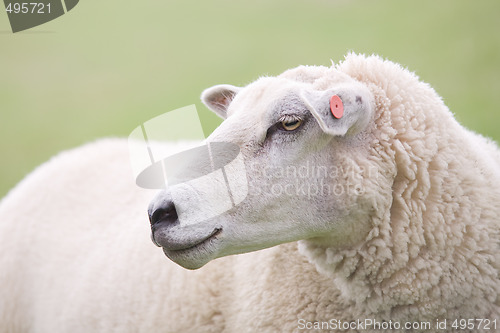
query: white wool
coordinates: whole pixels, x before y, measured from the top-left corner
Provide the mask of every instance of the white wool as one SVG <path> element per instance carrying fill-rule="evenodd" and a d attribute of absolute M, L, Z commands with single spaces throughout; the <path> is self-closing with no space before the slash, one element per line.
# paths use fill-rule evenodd
<path fill-rule="evenodd" d="M 365 240 L 344 250 L 333 246 L 319 247 L 307 241 L 301 242 L 301 250 L 319 270 L 335 279 L 344 297 L 355 302 L 357 308 L 365 315 L 387 320 L 424 320 L 468 318 L 498 318 L 500 311 L 499 249 L 500 211 L 500 160 L 495 143 L 465 129 L 458 124 L 432 88 L 418 80 L 416 76 L 397 65 L 379 58 L 349 55 L 336 69 L 368 85 L 377 99 L 377 112 L 372 132 L 375 139 L 371 142 L 369 162 L 379 164 L 379 169 L 395 173 L 392 186 L 376 183 L 366 192 L 372 192 L 378 209 L 372 216 L 372 229 Z M 329 85 L 331 79 L 327 75 L 319 84 Z"/>
<path fill-rule="evenodd" d="M 219 258 L 192 272 L 169 261 L 151 242 L 146 210 L 156 191 L 139 189 L 134 183 L 125 140 L 111 139 L 99 141 L 58 155 L 34 171 L 0 202 L 0 332 L 281 332 L 302 331 L 301 323 L 370 318 L 406 322 L 448 320 L 448 332 L 451 320 L 463 318 L 500 319 L 500 150 L 493 142 L 461 127 L 433 89 L 401 66 L 378 58 L 349 54 L 343 62 L 330 68 L 300 66 L 274 78 L 263 78 L 243 89 L 212 99 L 222 106 L 215 111 L 223 117 L 230 116 L 211 138 L 223 137 L 241 145 L 243 154 L 261 150 L 272 110 L 297 107 L 296 101 L 282 100 L 284 92 L 308 89 L 319 91 L 361 85 L 372 94 L 374 111 L 360 133 L 347 132 L 346 137 L 330 138 L 313 122 L 299 148 L 288 139 L 275 142 L 283 147 L 267 146 L 268 156 L 255 156 L 260 165 L 279 165 L 278 157 L 288 156 L 295 166 L 335 160 L 336 166 L 354 169 L 363 178 L 335 177 L 336 182 L 353 182 L 363 189 L 362 193 L 341 195 L 333 201 L 310 200 L 262 195 L 229 217 L 222 216 L 224 244 L 231 244 L 221 255 L 278 245 L 260 251 Z M 333 159 L 325 155 L 325 145 L 334 145 Z M 250 185 L 260 180 L 249 170 Z M 294 160 L 292 152 L 302 156 Z"/>

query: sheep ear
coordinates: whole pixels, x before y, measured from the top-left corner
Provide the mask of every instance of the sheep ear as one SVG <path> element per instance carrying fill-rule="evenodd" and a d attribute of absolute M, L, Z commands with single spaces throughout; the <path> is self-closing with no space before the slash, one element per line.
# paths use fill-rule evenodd
<path fill-rule="evenodd" d="M 227 118 L 227 110 L 230 104 L 236 95 L 241 89 L 240 87 L 236 87 L 231 85 L 224 84 L 214 86 L 203 91 L 201 98 L 202 102 L 211 110 L 223 119 Z"/>
<path fill-rule="evenodd" d="M 360 85 L 356 85 L 351 87 L 340 87 L 336 89 L 324 91 L 309 91 L 305 90 L 301 92 L 301 98 L 324 132 L 334 136 L 341 136 L 352 135 L 361 132 L 368 124 L 372 118 L 373 110 L 373 106 L 371 94 L 366 87 Z M 343 107 L 343 113 L 340 117 L 337 112 L 332 111 L 330 104 L 333 95 L 339 96 L 341 102 L 337 108 Z"/>

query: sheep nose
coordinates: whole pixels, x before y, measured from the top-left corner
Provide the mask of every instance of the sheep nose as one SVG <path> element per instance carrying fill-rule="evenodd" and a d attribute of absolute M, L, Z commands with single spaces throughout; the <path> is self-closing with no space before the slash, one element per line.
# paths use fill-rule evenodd
<path fill-rule="evenodd" d="M 165 222 L 168 224 L 172 224 L 176 222 L 178 218 L 177 212 L 174 204 L 172 200 L 164 200 L 160 206 L 153 209 L 148 210 L 149 219 L 152 227 L 161 222 Z"/>
<path fill-rule="evenodd" d="M 168 192 L 162 190 L 157 196 L 151 203 L 148 209 L 148 213 L 149 219 L 151 226 L 151 239 L 156 246 L 161 247 L 161 245 L 156 241 L 155 236 L 155 232 L 160 228 L 168 228 L 174 226 L 178 220 L 178 215 L 175 206 L 171 197 Z"/>

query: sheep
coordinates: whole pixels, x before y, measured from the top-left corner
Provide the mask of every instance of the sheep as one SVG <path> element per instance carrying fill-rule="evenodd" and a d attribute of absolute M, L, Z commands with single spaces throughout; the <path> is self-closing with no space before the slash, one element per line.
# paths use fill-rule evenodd
<path fill-rule="evenodd" d="M 263 77 L 243 88 L 222 84 L 203 91 L 202 102 L 225 120 L 206 141 L 236 143 L 244 160 L 245 199 L 226 211 L 201 222 L 190 220 L 195 209 L 192 198 L 221 194 L 179 183 L 155 194 L 137 187 L 129 176 L 127 146 L 124 140 L 105 140 L 63 153 L 37 169 L 6 196 L 0 204 L 0 332 L 151 332 L 199 332 L 354 331 L 455 331 L 460 329 L 460 319 L 473 319 L 471 332 L 492 331 L 500 318 L 500 170 L 500 152 L 495 143 L 461 127 L 433 89 L 403 67 L 375 56 L 349 54 L 344 61 L 331 67 L 300 66 L 275 77 Z M 337 118 L 330 113 L 332 96 L 339 96 L 345 113 Z M 164 259 L 149 242 L 149 227 L 154 241 L 177 266 Z M 146 206 L 151 225 L 144 223 Z"/>

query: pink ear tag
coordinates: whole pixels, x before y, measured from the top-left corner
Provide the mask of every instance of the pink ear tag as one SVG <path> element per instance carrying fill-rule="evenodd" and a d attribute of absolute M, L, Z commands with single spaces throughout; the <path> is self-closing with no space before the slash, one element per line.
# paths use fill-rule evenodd
<path fill-rule="evenodd" d="M 333 95 L 330 99 L 330 109 L 332 114 L 336 119 L 340 119 L 343 115 L 344 111 L 344 109 L 342 101 L 339 96 L 335 95 Z"/>

